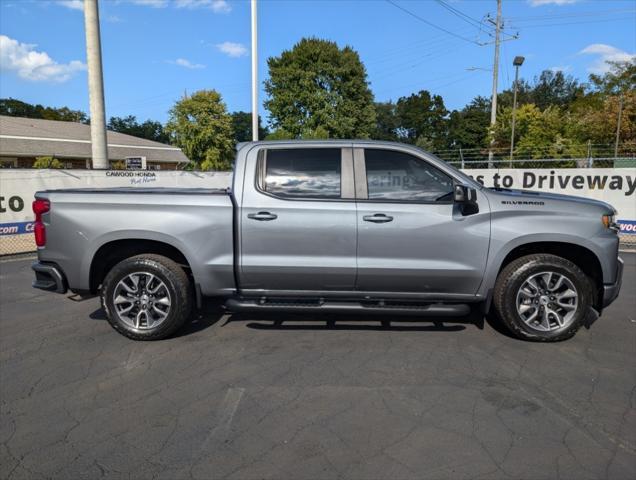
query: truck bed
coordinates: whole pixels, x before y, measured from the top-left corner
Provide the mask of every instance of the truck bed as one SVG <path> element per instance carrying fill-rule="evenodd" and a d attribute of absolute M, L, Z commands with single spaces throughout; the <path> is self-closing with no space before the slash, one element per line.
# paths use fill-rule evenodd
<path fill-rule="evenodd" d="M 186 258 L 195 278 L 200 279 L 200 289 L 205 295 L 224 294 L 235 289 L 233 266 L 234 242 L 233 220 L 234 210 L 230 189 L 201 188 L 117 187 L 113 188 L 79 188 L 42 191 L 36 193 L 35 197 L 49 200 L 51 205 L 50 212 L 44 216 L 47 240 L 45 248 L 39 251 L 41 261 L 57 263 L 64 270 L 71 290 L 93 290 L 96 286 L 91 284 L 90 275 L 93 259 L 105 254 L 114 245 L 118 248 L 124 248 L 132 243 L 157 242 L 177 248 Z"/>

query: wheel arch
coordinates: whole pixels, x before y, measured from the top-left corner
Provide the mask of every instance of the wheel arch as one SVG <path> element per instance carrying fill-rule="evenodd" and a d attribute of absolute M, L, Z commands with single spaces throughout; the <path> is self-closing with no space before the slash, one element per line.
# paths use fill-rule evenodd
<path fill-rule="evenodd" d="M 92 293 L 96 293 L 99 287 L 106 275 L 116 264 L 125 259 L 140 254 L 156 254 L 164 256 L 174 261 L 182 267 L 192 279 L 192 272 L 191 265 L 186 256 L 175 246 L 163 241 L 141 238 L 127 238 L 114 240 L 105 243 L 98 248 L 92 257 L 89 272 L 89 288 Z"/>
<path fill-rule="evenodd" d="M 593 283 L 594 296 L 593 301 L 593 305 L 597 310 L 601 307 L 603 288 L 603 272 L 600 260 L 596 254 L 588 248 L 579 244 L 561 241 L 535 241 L 521 244 L 509 250 L 499 263 L 496 269 L 495 281 L 505 266 L 517 259 L 526 255 L 543 253 L 555 255 L 567 259 L 576 265 L 590 278 Z"/>

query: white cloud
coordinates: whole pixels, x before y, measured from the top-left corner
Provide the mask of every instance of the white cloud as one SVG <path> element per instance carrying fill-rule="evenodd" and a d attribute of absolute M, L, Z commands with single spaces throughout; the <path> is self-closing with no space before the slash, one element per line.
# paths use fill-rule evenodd
<path fill-rule="evenodd" d="M 73 75 L 79 71 L 85 70 L 86 66 L 83 62 L 75 60 L 65 64 L 61 64 L 55 61 L 45 52 L 35 51 L 36 45 L 22 43 L 5 35 L 0 35 L 0 71 L 13 71 L 21 78 L 32 81 L 56 82 L 59 83 L 69 80 Z"/>
<path fill-rule="evenodd" d="M 225 0 L 175 0 L 176 8 L 187 8 L 191 9 L 200 8 L 208 8 L 212 10 L 216 13 L 229 13 L 232 9 L 229 3 Z"/>
<path fill-rule="evenodd" d="M 157 8 L 163 8 L 169 6 L 173 6 L 177 8 L 190 9 L 199 9 L 203 8 L 210 9 L 215 13 L 228 13 L 233 9 L 227 0 L 129 0 L 134 4 L 142 6 L 147 6 Z M 63 1 L 81 1 L 79 0 L 60 0 Z"/>
<path fill-rule="evenodd" d="M 216 45 L 216 48 L 223 53 L 231 57 L 236 57 L 234 58 L 245 56 L 248 54 L 247 48 L 243 45 L 239 43 L 227 42 L 227 41 Z"/>
<path fill-rule="evenodd" d="M 155 8 L 162 8 L 167 6 L 169 1 L 165 0 L 131 0 L 133 4 L 144 6 L 149 6 Z"/>
<path fill-rule="evenodd" d="M 76 10 L 83 11 L 83 0 L 58 0 L 57 2 L 58 4 L 67 8 Z"/>
<path fill-rule="evenodd" d="M 528 0 L 528 3 L 533 7 L 541 6 L 546 5 L 555 5 L 559 6 L 569 4 L 573 4 L 578 2 L 580 0 Z"/>
<path fill-rule="evenodd" d="M 566 73 L 572 70 L 572 66 L 570 65 L 563 65 L 559 66 L 553 66 L 548 69 L 555 73 L 560 71 L 561 72 Z"/>
<path fill-rule="evenodd" d="M 123 22 L 123 19 L 120 17 L 116 15 L 107 15 L 105 18 L 106 21 L 110 23 L 119 23 Z"/>
<path fill-rule="evenodd" d="M 588 67 L 588 71 L 599 74 L 609 71 L 610 67 L 606 62 L 610 61 L 615 62 L 633 61 L 636 60 L 636 53 L 629 53 L 607 44 L 591 44 L 579 52 L 579 54 L 584 54 L 595 55 L 598 57 L 596 61 Z"/>
<path fill-rule="evenodd" d="M 170 61 L 168 62 L 185 68 L 192 69 L 200 69 L 205 68 L 204 64 L 193 63 L 186 59 L 182 58 L 178 58 L 174 61 Z"/>

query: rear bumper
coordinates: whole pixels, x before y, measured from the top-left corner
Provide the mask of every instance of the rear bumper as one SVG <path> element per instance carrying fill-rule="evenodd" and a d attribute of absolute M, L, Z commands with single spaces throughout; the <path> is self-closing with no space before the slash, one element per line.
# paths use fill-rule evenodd
<path fill-rule="evenodd" d="M 31 265 L 33 270 L 34 270 L 36 278 L 32 284 L 33 287 L 44 290 L 63 294 L 67 292 L 68 288 L 66 279 L 62 270 L 55 263 L 45 263 L 37 262 Z"/>
<path fill-rule="evenodd" d="M 617 270 L 615 283 L 611 284 L 607 284 L 603 286 L 603 308 L 611 304 L 618 296 L 621 288 L 623 271 L 624 264 L 623 260 L 619 257 L 617 261 Z"/>

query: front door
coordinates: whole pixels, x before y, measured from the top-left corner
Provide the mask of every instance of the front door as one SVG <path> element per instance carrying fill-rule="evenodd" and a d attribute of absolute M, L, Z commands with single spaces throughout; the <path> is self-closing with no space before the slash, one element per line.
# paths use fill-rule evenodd
<path fill-rule="evenodd" d="M 240 284 L 243 291 L 273 290 L 306 293 L 310 291 L 350 291 L 354 289 L 356 272 L 356 206 L 354 198 L 352 148 L 295 148 L 288 145 L 283 148 L 268 148 L 259 152 L 256 166 L 247 164 L 242 204 L 240 210 Z M 256 172 L 254 179 L 249 172 Z"/>
<path fill-rule="evenodd" d="M 490 216 L 487 201 L 480 194 L 479 213 L 463 216 L 453 201 L 453 179 L 424 158 L 400 150 L 366 148 L 355 149 L 356 185 L 358 196 L 358 264 L 357 289 L 366 292 L 404 292 L 434 294 L 475 294 L 482 279 L 486 264 L 490 232 Z"/>

